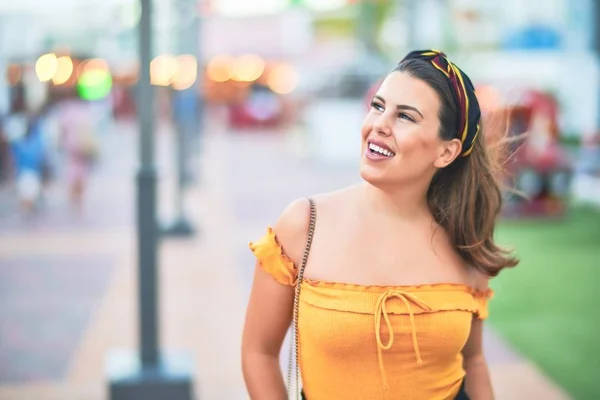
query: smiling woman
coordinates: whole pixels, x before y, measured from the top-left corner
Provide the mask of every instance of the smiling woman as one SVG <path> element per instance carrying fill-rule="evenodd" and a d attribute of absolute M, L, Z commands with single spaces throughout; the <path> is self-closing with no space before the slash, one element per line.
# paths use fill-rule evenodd
<path fill-rule="evenodd" d="M 505 267 L 515 266 L 518 261 L 494 243 L 493 232 L 502 197 L 480 129 L 480 111 L 470 79 L 440 51 L 428 50 L 409 53 L 385 78 L 373 99 L 362 128 L 361 184 L 293 202 L 263 237 L 249 245 L 258 260 L 245 324 L 242 353 L 244 375 L 251 399 L 286 399 L 286 389 L 278 363 L 282 341 L 292 321 L 296 358 L 296 395 L 310 400 L 344 398 L 409 400 L 424 399 L 493 399 L 493 393 L 481 347 L 482 322 L 487 316 L 487 302 L 492 294 L 487 281 Z M 293 382 L 290 368 L 287 395 Z"/>

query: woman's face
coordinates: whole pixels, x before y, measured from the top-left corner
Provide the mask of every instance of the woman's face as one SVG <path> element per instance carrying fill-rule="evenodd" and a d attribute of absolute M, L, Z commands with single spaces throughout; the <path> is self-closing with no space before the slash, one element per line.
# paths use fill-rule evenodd
<path fill-rule="evenodd" d="M 360 171 L 364 180 L 378 187 L 407 183 L 429 182 L 437 169 L 444 167 L 454 160 L 460 151 L 460 142 L 456 139 L 452 141 L 443 141 L 438 135 L 440 124 L 438 116 L 440 105 L 440 100 L 436 92 L 426 83 L 403 72 L 396 71 L 388 75 L 374 97 L 369 111 L 364 121 L 362 129 L 362 153 Z"/>

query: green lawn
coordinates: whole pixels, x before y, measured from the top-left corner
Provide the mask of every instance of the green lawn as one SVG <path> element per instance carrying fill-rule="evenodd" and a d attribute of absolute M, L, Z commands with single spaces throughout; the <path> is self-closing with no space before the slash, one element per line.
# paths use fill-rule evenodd
<path fill-rule="evenodd" d="M 568 217 L 560 221 L 504 221 L 499 226 L 496 237 L 499 242 L 514 248 L 522 263 L 514 269 L 504 271 L 491 283 L 496 295 L 490 306 L 491 310 L 490 322 L 518 351 L 538 365 L 546 374 L 578 400 L 600 399 L 600 213 L 587 209 L 573 209 Z"/>

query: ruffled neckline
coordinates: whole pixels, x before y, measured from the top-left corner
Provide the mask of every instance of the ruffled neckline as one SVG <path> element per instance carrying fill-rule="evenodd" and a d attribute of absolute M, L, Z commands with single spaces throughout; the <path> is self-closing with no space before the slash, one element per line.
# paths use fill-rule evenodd
<path fill-rule="evenodd" d="M 413 292 L 430 292 L 435 291 L 439 292 L 450 291 L 454 292 L 457 291 L 469 293 L 476 297 L 481 297 L 490 298 L 493 294 L 493 290 L 489 288 L 484 290 L 479 290 L 465 284 L 455 283 L 437 283 L 410 285 L 367 285 L 351 283 L 335 282 L 305 278 L 302 283 L 315 287 L 319 287 L 351 291 L 382 292 L 393 290 Z"/>

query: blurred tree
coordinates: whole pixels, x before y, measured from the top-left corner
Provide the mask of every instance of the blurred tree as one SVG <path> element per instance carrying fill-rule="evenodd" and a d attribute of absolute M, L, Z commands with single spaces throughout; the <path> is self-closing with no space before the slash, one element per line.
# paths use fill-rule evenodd
<path fill-rule="evenodd" d="M 381 55 L 381 50 L 377 39 L 386 17 L 393 5 L 393 0 L 363 0 L 358 3 L 359 10 L 357 14 L 356 29 L 358 38 L 363 45 L 366 51 L 375 55 Z"/>

